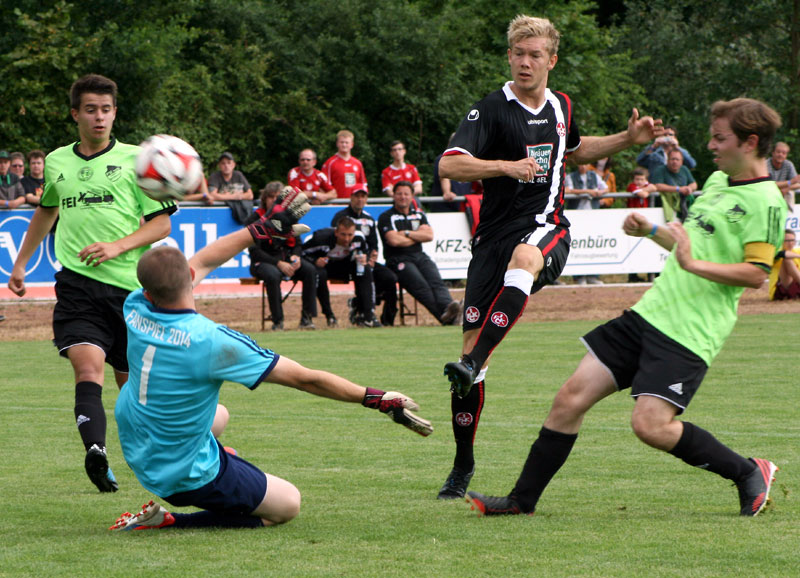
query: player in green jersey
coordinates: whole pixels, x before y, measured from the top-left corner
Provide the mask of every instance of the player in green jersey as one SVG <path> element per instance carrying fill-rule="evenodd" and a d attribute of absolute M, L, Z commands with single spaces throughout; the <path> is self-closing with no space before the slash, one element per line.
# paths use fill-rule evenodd
<path fill-rule="evenodd" d="M 53 315 L 54 342 L 61 354 L 70 360 L 75 376 L 75 418 L 86 452 L 84 465 L 89 477 L 101 492 L 114 492 L 118 486 L 109 467 L 105 449 L 106 419 L 101 397 L 105 361 L 111 365 L 119 388 L 127 381 L 128 367 L 126 356 L 127 340 L 122 304 L 129 293 L 140 286 L 136 276 L 136 268 L 140 255 L 152 244 L 171 233 L 170 214 L 177 210 L 173 203 L 157 202 L 146 196 L 136 183 L 134 167 L 139 147 L 118 142 L 111 134 L 116 112 L 117 84 L 101 75 L 86 75 L 71 86 L 71 114 L 77 125 L 80 141 L 53 151 L 46 159 L 44 193 L 31 221 L 8 283 L 9 288 L 20 297 L 25 294 L 25 266 L 59 217 L 55 240 L 56 256 L 63 268 L 56 276 L 57 301 Z"/>
<path fill-rule="evenodd" d="M 648 237 L 671 252 L 660 277 L 631 310 L 583 336 L 588 351 L 574 373 L 559 390 L 513 490 L 507 496 L 492 497 L 469 491 L 467 498 L 479 515 L 532 514 L 543 490 L 568 457 L 586 413 L 595 404 L 616 391 L 629 388 L 635 401 L 631 422 L 635 435 L 648 445 L 735 482 L 739 492 L 741 516 L 755 516 L 765 507 L 777 466 L 766 459 L 747 459 L 722 444 L 709 432 L 676 417 L 684 411 L 736 322 L 738 301 L 745 287 L 759 288 L 766 279 L 782 240 L 787 207 L 778 188 L 767 173 L 766 159 L 781 117 L 764 103 L 749 99 L 737 99 L 712 105 L 709 148 L 719 169 L 709 178 L 683 225 L 675 221 L 659 228 L 639 213 L 630 213 L 622 227 L 629 236 Z"/>

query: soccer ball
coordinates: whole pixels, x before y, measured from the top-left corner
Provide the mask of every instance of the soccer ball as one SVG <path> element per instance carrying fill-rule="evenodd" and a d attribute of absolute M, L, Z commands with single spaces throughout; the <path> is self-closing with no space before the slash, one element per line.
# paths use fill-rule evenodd
<path fill-rule="evenodd" d="M 151 198 L 158 201 L 180 201 L 188 194 L 194 193 L 199 188 L 203 178 L 203 168 L 199 155 L 191 145 L 179 138 L 169 135 L 160 134 L 150 137 L 141 144 L 141 150 L 136 159 L 136 176 L 139 187 Z"/>

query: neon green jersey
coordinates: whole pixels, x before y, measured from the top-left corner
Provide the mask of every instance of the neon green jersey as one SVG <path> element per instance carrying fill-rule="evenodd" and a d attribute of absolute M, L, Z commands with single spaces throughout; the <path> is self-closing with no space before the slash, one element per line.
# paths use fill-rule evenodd
<path fill-rule="evenodd" d="M 58 207 L 59 217 L 55 237 L 56 257 L 62 266 L 80 274 L 104 283 L 130 290 L 140 287 L 136 275 L 136 267 L 139 259 L 148 246 L 128 251 L 96 267 L 88 266 L 79 260 L 78 253 L 93 242 L 111 242 L 129 235 L 139 229 L 141 217 L 147 221 L 160 214 L 170 214 L 177 210 L 173 202 L 162 203 L 151 199 L 137 186 L 134 167 L 139 147 L 121 143 L 112 138 L 107 148 L 91 157 L 86 157 L 78 152 L 78 143 L 56 149 L 47 156 L 45 162 L 45 184 L 41 202 L 42 207 Z"/>
<path fill-rule="evenodd" d="M 749 261 L 768 270 L 782 242 L 787 211 L 786 204 L 775 182 L 766 178 L 749 181 L 731 182 L 725 173 L 718 171 L 710 176 L 703 188 L 703 193 L 692 206 L 684 225 L 690 238 L 693 259 L 725 264 L 745 262 L 745 246 L 752 243 L 765 243 L 772 246 L 771 257 L 764 263 Z M 690 350 L 709 364 L 719 352 L 736 323 L 738 303 L 745 288 L 710 281 L 681 269 L 673 250 L 666 262 L 663 271 L 652 287 L 632 309 L 660 331 Z"/>

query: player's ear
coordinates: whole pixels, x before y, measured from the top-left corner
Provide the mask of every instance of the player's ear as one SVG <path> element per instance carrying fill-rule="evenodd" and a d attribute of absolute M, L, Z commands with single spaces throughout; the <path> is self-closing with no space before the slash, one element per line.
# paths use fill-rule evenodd
<path fill-rule="evenodd" d="M 553 53 L 550 57 L 548 65 L 548 71 L 553 69 L 556 64 L 558 59 L 558 55 Z"/>
<path fill-rule="evenodd" d="M 194 268 L 190 266 L 189 269 L 192 282 L 194 282 L 196 276 L 196 272 Z"/>
<path fill-rule="evenodd" d="M 144 288 L 143 293 L 144 297 L 150 302 L 155 305 L 155 304 L 151 296 L 147 290 L 145 289 Z"/>

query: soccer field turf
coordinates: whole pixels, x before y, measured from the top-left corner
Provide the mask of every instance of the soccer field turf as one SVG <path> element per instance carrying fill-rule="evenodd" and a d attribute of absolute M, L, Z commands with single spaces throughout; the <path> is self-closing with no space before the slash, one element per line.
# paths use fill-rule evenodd
<path fill-rule="evenodd" d="M 114 494 L 99 494 L 85 476 L 80 441 L 74 425 L 72 371 L 49 342 L 4 342 L 0 381 L 0 429 L 4 438 L 0 476 L 0 576 L 257 576 L 734 576 L 797 576 L 800 508 L 796 498 L 800 426 L 793 340 L 800 315 L 743 316 L 683 418 L 705 428 L 743 455 L 769 458 L 779 466 L 771 507 L 755 519 L 739 518 L 737 492 L 729 482 L 642 445 L 629 429 L 632 401 L 625 392 L 603 401 L 589 413 L 571 456 L 541 499 L 535 517 L 477 518 L 463 501 L 440 502 L 435 497 L 453 461 L 447 380 L 442 376 L 443 363 L 457 358 L 460 347 L 459 328 L 437 327 L 326 331 L 257 335 L 259 342 L 306 365 L 339 373 L 361 384 L 402 391 L 416 399 L 437 430 L 427 440 L 394 424 L 381 413 L 265 383 L 253 392 L 233 383 L 223 386 L 221 398 L 232 416 L 221 441 L 266 471 L 292 481 L 304 495 L 301 515 L 285 526 L 260 530 L 108 532 L 107 528 L 123 511 L 136 509 L 153 496 L 140 487 L 122 459 L 113 418 L 116 389 L 108 374 L 105 401 L 108 417 L 110 462 L 122 489 Z M 487 493 L 506 493 L 512 486 L 558 387 L 570 374 L 585 351 L 577 340 L 594 322 L 518 324 L 495 354 L 487 377 L 486 402 L 476 442 L 477 469 L 470 488 Z"/>

